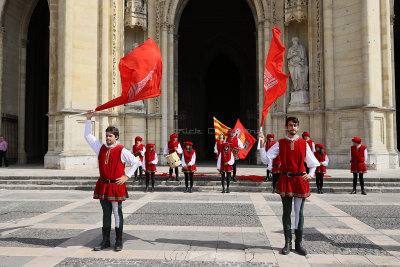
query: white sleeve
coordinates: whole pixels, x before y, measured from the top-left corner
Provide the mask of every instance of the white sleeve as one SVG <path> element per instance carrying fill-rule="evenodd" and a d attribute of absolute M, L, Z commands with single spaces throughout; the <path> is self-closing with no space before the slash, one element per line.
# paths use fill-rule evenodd
<path fill-rule="evenodd" d="M 180 144 L 178 144 L 177 152 L 178 154 L 182 154 L 183 153 L 182 148 Z"/>
<path fill-rule="evenodd" d="M 96 154 L 98 157 L 101 148 L 103 145 L 102 143 L 98 141 L 96 137 L 91 133 L 91 125 L 92 121 L 90 120 L 86 120 L 85 131 L 85 136 L 84 136 L 88 144 L 90 145 L 92 149 Z"/>
<path fill-rule="evenodd" d="M 312 152 L 316 152 L 315 145 L 314 141 L 313 143 L 312 141 Z"/>
<path fill-rule="evenodd" d="M 146 151 L 146 149 L 144 146 L 142 151 L 141 149 L 141 152 L 140 152 L 143 157 Z"/>
<path fill-rule="evenodd" d="M 164 148 L 163 153 L 164 155 L 168 155 L 169 154 L 168 143 L 167 143 Z"/>
<path fill-rule="evenodd" d="M 235 163 L 235 159 L 232 151 L 231 153 L 231 158 L 229 162 L 228 163 L 229 165 L 233 165 Z"/>
<path fill-rule="evenodd" d="M 181 158 L 182 166 L 182 167 L 186 167 L 185 158 L 184 160 L 184 155 L 183 153 Z"/>
<path fill-rule="evenodd" d="M 217 169 L 220 170 L 221 168 L 221 155 L 220 153 L 218 158 L 217 165 Z"/>
<path fill-rule="evenodd" d="M 365 162 L 364 160 L 365 163 L 368 159 L 368 153 L 366 148 L 364 151 L 364 158 Z"/>
<path fill-rule="evenodd" d="M 123 148 L 121 152 L 121 161 L 122 163 L 131 165 L 131 167 L 127 173 L 126 174 L 127 177 L 128 175 L 129 179 L 140 165 L 140 161 L 135 158 L 132 153 L 131 153 L 125 148 Z"/>
<path fill-rule="evenodd" d="M 191 160 L 188 164 L 188 166 L 193 166 L 195 164 L 196 160 L 196 153 L 193 153 Z"/>
<path fill-rule="evenodd" d="M 133 146 L 130 151 L 130 153 L 134 154 L 133 153 Z"/>
<path fill-rule="evenodd" d="M 238 138 L 238 144 L 239 148 L 243 149 L 244 147 L 244 146 L 241 140 Z"/>
<path fill-rule="evenodd" d="M 265 149 L 263 149 L 266 154 L 265 155 L 266 158 L 268 159 L 267 164 L 277 157 L 279 154 L 279 142 L 275 143 L 272 147 L 271 146 L 267 152 L 265 152 Z"/>
<path fill-rule="evenodd" d="M 214 153 L 217 154 L 218 153 L 217 144 L 215 144 L 214 149 Z"/>
<path fill-rule="evenodd" d="M 158 157 L 156 152 L 155 154 L 155 158 L 151 163 L 155 165 L 157 165 L 158 161 Z"/>
<path fill-rule="evenodd" d="M 350 148 L 349 155 L 349 160 L 351 161 L 352 160 L 351 155 L 351 150 Z"/>
<path fill-rule="evenodd" d="M 264 148 L 262 148 L 259 150 L 260 154 L 261 161 L 264 165 L 268 165 L 269 164 L 269 160 L 266 155 L 267 153 Z"/>
<path fill-rule="evenodd" d="M 327 167 L 329 163 L 329 159 L 327 155 L 325 157 L 325 161 L 321 163 L 322 165 L 326 167 L 326 165 Z"/>
<path fill-rule="evenodd" d="M 146 161 L 145 157 L 143 157 L 142 166 L 143 169 L 147 169 L 144 167 L 146 167 L 145 162 Z"/>
<path fill-rule="evenodd" d="M 313 177 L 316 169 L 316 167 L 320 166 L 320 162 L 318 161 L 308 145 L 306 145 L 306 162 L 307 166 L 309 169 L 309 174 L 312 178 Z"/>

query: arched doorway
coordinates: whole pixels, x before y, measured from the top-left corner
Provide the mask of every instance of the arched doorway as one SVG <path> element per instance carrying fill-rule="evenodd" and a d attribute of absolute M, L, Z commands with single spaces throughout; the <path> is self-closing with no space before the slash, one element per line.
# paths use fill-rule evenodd
<path fill-rule="evenodd" d="M 197 159 L 202 160 L 214 160 L 213 148 L 215 141 L 213 133 L 213 116 L 217 117 L 220 121 L 230 127 L 234 127 L 236 121 L 239 117 L 244 126 L 250 129 L 257 129 L 257 93 L 256 28 L 252 12 L 248 4 L 245 0 L 232 1 L 228 0 L 190 0 L 184 9 L 179 22 L 178 38 L 178 126 L 181 140 L 190 140 L 194 142 L 197 149 Z M 255 155 L 251 154 L 246 161 L 255 163 Z"/>
<path fill-rule="evenodd" d="M 43 162 L 44 156 L 47 151 L 48 145 L 48 118 L 47 116 L 49 104 L 49 46 L 49 9 L 47 0 L 39 0 L 32 14 L 29 24 L 27 38 L 26 82 L 25 115 L 25 149 L 28 162 Z"/>

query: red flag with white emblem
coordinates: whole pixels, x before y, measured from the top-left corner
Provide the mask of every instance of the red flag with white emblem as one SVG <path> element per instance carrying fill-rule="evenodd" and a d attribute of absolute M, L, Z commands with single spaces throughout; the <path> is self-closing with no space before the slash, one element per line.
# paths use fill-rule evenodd
<path fill-rule="evenodd" d="M 245 159 L 247 156 L 253 145 L 256 141 L 256 140 L 245 128 L 241 123 L 239 119 L 238 119 L 235 126 L 234 130 L 234 134 L 242 143 L 244 147 L 244 148 L 239 151 L 239 158 L 241 159 Z"/>

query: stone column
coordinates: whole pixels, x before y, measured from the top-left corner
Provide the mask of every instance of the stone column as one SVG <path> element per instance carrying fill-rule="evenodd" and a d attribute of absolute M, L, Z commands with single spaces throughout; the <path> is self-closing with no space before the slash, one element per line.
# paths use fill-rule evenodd
<path fill-rule="evenodd" d="M 389 0 L 380 0 L 380 8 L 381 12 L 380 16 L 381 20 L 381 29 L 382 49 L 381 47 L 382 53 L 382 76 L 383 82 L 382 80 L 383 90 L 383 107 L 393 107 L 393 83 L 391 59 L 392 50 L 391 35 L 390 28 L 391 30 L 390 19 L 390 5 Z M 393 131 L 393 129 L 389 129 L 387 130 Z"/>
<path fill-rule="evenodd" d="M 3 84 L 2 86 L 3 68 L 3 45 L 4 31 L 4 27 L 0 27 L 0 135 L 2 130 L 2 92 Z"/>
<path fill-rule="evenodd" d="M 18 101 L 19 105 L 18 110 L 18 164 L 26 164 L 26 154 L 24 145 L 25 143 L 25 105 L 26 99 L 25 101 L 26 95 L 26 59 L 27 39 L 20 39 L 20 58 L 19 73 L 20 81 L 18 95 Z"/>
<path fill-rule="evenodd" d="M 258 109 L 259 119 L 258 121 L 261 122 L 262 116 L 262 112 L 264 104 L 263 74 L 264 70 L 263 62 L 264 60 L 263 45 L 263 23 L 259 22 L 257 26 L 258 27 L 257 36 L 257 49 L 258 81 L 258 89 L 259 105 Z M 265 127 L 263 127 L 263 132 L 265 132 Z"/>
<path fill-rule="evenodd" d="M 166 24 L 161 25 L 161 51 L 163 62 L 163 75 L 161 83 L 161 92 L 162 90 L 161 99 L 161 111 L 162 115 L 161 126 L 161 144 L 159 145 L 159 149 L 162 150 L 164 146 L 167 142 L 168 128 L 168 110 L 167 106 L 168 102 L 168 49 L 168 29 Z"/>
<path fill-rule="evenodd" d="M 168 133 L 172 133 L 174 130 L 174 25 L 169 25 L 168 28 L 168 73 L 166 73 L 168 77 Z"/>
<path fill-rule="evenodd" d="M 324 85 L 325 89 L 324 93 L 325 97 L 325 107 L 328 109 L 335 107 L 335 81 L 334 77 L 335 73 L 334 73 L 333 36 L 333 9 L 332 11 L 333 0 L 323 0 L 323 23 L 324 27 L 323 31 L 324 37 L 324 69 L 325 81 Z"/>

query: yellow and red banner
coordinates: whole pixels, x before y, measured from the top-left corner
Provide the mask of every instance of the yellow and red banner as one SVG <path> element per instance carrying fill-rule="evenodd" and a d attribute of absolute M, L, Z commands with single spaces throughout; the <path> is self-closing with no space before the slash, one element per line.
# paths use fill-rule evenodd
<path fill-rule="evenodd" d="M 239 119 L 238 119 L 234 129 L 234 134 L 240 139 L 243 144 L 244 148 L 239 151 L 239 158 L 241 159 L 245 159 L 247 156 L 253 145 L 256 141 L 256 140 L 245 128 L 241 123 Z"/>
<path fill-rule="evenodd" d="M 219 135 L 222 134 L 227 138 L 228 136 L 228 130 L 232 129 L 223 124 L 214 117 L 213 118 L 214 122 L 215 136 L 216 141 L 220 140 L 219 139 Z"/>

